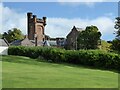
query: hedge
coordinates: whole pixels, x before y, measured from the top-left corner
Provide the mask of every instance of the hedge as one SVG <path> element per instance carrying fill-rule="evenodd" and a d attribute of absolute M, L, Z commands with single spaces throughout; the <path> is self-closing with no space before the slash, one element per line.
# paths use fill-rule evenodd
<path fill-rule="evenodd" d="M 76 64 L 91 66 L 100 68 L 113 69 L 120 70 L 120 55 L 115 53 L 108 52 L 97 50 L 76 50 L 78 51 L 72 50 L 66 50 L 57 48 L 45 47 L 34 47 L 18 46 L 12 46 L 8 48 L 8 53 L 9 55 L 13 55 L 26 56 L 32 58 L 38 58 L 40 56 L 44 57 L 47 60 L 52 60 L 54 62 L 64 62 Z"/>

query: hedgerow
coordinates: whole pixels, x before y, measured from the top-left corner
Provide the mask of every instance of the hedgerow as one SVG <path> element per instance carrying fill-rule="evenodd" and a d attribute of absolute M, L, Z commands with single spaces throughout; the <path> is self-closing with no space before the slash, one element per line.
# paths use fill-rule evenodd
<path fill-rule="evenodd" d="M 97 50 L 75 50 L 77 51 L 73 50 L 66 50 L 57 48 L 45 47 L 34 47 L 18 46 L 11 46 L 10 48 L 9 46 L 8 53 L 10 55 L 14 55 L 25 56 L 33 58 L 38 58 L 40 56 L 44 57 L 47 60 L 52 60 L 54 62 L 64 62 L 76 64 L 91 66 L 100 68 L 115 69 L 120 70 L 120 55 L 115 53 L 108 52 Z"/>

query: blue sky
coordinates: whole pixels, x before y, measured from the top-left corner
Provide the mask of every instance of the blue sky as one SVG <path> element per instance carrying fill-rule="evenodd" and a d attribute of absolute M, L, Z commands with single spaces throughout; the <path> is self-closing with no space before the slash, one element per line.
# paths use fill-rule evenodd
<path fill-rule="evenodd" d="M 42 16 L 53 17 L 69 18 L 74 18 L 78 17 L 83 18 L 88 18 L 92 19 L 100 16 L 103 16 L 108 13 L 113 13 L 114 16 L 117 16 L 118 11 L 117 8 L 118 7 L 117 4 L 119 3 L 115 2 L 111 2 L 95 3 L 95 5 L 93 6 L 88 6 L 83 4 L 79 4 L 78 3 L 77 1 L 76 3 L 70 2 L 63 3 L 61 2 L 62 3 L 54 2 L 45 3 L 43 2 L 18 2 L 10 3 L 6 2 L 8 3 L 4 3 L 4 6 L 18 10 L 20 11 L 18 12 L 29 12 L 27 11 L 33 12 L 39 16 L 42 17 Z M 78 5 L 76 5 L 74 4 L 78 4 Z"/>
<path fill-rule="evenodd" d="M 3 17 L 7 18 L 4 20 L 3 21 L 7 24 L 2 26 L 6 26 L 5 29 L 8 29 L 15 27 L 22 29 L 23 33 L 26 34 L 27 34 L 26 23 L 26 13 L 29 12 L 33 12 L 33 14 L 37 15 L 37 17 L 41 18 L 44 16 L 48 17 L 47 18 L 47 24 L 45 33 L 50 36 L 53 37 L 66 37 L 66 36 L 70 31 L 74 25 L 77 27 L 86 29 L 85 28 L 86 26 L 95 25 L 99 28 L 103 35 L 102 34 L 102 39 L 107 40 L 111 40 L 115 38 L 115 35 L 113 35 L 114 31 L 114 21 L 116 16 L 117 18 L 118 14 L 118 3 L 116 2 L 95 2 L 89 3 L 83 2 L 85 3 L 79 2 L 75 3 L 61 2 L 23 2 L 16 2 L 12 3 L 8 2 L 4 2 L 3 5 Z M 20 25 L 16 25 L 17 21 L 18 21 Z M 7 25 L 11 23 L 12 23 L 11 25 Z M 10 22 L 10 23 L 6 23 L 6 22 Z M 19 18 L 20 16 L 21 18 L 21 19 Z M 7 27 L 10 26 L 9 28 Z M 7 30 L 3 30 L 5 31 Z M 7 13 L 8 12 L 10 13 Z"/>

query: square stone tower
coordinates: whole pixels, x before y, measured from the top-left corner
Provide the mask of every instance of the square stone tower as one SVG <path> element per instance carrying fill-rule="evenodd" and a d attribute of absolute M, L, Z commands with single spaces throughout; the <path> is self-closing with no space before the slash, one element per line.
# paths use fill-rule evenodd
<path fill-rule="evenodd" d="M 35 36 L 37 38 L 37 42 L 41 41 L 39 42 L 41 42 L 45 40 L 45 33 L 44 32 L 46 24 L 46 17 L 41 18 L 43 19 L 37 18 L 37 16 L 36 15 L 32 15 L 32 13 L 30 12 L 28 13 L 27 14 L 27 18 L 28 32 L 28 39 L 31 40 L 35 40 Z"/>

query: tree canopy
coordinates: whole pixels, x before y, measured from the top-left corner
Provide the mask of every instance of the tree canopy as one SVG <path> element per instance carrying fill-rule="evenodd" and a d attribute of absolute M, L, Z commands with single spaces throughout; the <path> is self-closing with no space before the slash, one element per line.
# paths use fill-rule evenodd
<path fill-rule="evenodd" d="M 116 20 L 115 25 L 115 29 L 119 30 L 116 32 L 116 35 L 117 33 L 116 38 L 119 38 L 120 40 L 120 17 L 117 17 Z"/>
<path fill-rule="evenodd" d="M 110 41 L 101 40 L 101 42 L 100 49 L 106 51 L 110 51 L 111 49 L 111 45 L 112 45 Z"/>
<path fill-rule="evenodd" d="M 12 30 L 8 30 L 8 32 L 4 32 L 3 34 L 3 38 L 6 38 L 7 39 L 9 43 L 15 40 L 20 40 L 24 38 L 24 36 L 20 30 L 21 29 L 13 28 Z"/>
<path fill-rule="evenodd" d="M 95 26 L 87 26 L 85 30 L 80 32 L 80 33 L 77 40 L 78 42 L 78 49 L 96 49 L 97 48 L 99 43 L 100 43 L 101 32 L 99 32 L 98 28 Z"/>
<path fill-rule="evenodd" d="M 120 52 L 120 17 L 117 17 L 116 20 L 115 25 L 115 29 L 117 29 L 116 36 L 116 37 L 112 42 L 112 49 Z"/>

